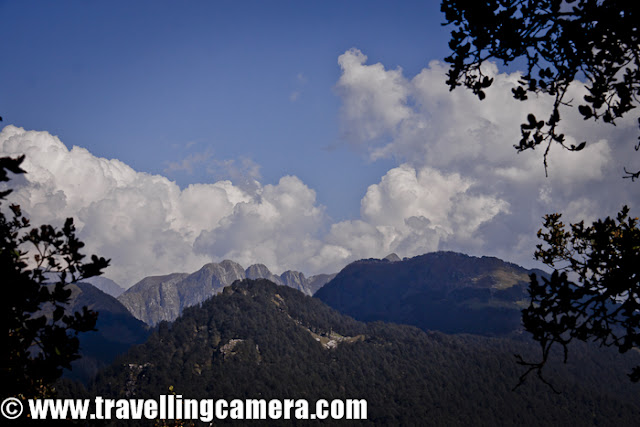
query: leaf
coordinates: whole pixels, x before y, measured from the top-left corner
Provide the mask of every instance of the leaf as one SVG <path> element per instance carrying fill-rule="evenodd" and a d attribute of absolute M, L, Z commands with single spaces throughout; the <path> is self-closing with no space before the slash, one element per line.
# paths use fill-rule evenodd
<path fill-rule="evenodd" d="M 54 321 L 57 321 L 61 319 L 64 314 L 64 308 L 61 306 L 56 306 L 56 308 L 54 311 L 53 317 Z"/>
<path fill-rule="evenodd" d="M 592 109 L 589 106 L 585 105 L 580 105 L 578 108 L 579 112 L 583 115 L 585 120 L 586 120 L 592 117 L 593 115 Z"/>

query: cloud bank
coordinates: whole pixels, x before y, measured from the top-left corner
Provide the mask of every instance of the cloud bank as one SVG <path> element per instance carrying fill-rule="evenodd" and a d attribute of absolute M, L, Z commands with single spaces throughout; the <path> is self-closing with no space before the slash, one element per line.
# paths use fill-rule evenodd
<path fill-rule="evenodd" d="M 416 180 L 414 194 L 456 189 L 464 191 L 464 198 L 450 198 L 454 210 L 437 209 L 438 203 L 446 203 L 447 196 L 437 195 L 418 208 L 407 198 L 403 205 L 429 212 L 424 217 L 455 233 L 436 245 L 440 249 L 451 249 L 496 255 L 526 265 L 534 265 L 531 258 L 537 242 L 535 235 L 545 213 L 562 212 L 569 221 L 588 220 L 615 214 L 625 203 L 638 209 L 638 185 L 622 178 L 624 166 L 639 166 L 640 158 L 632 147 L 638 135 L 634 116 L 619 121 L 616 127 L 585 121 L 571 108 L 562 112 L 561 129 L 570 145 L 590 141 L 582 152 L 571 153 L 558 146 L 551 149 L 549 160 L 549 178 L 545 177 L 542 149 L 517 154 L 513 146 L 520 138 L 519 125 L 530 112 L 543 119 L 551 112 L 552 99 L 543 96 L 524 103 L 513 99 L 511 89 L 516 86 L 521 74 L 499 73 L 497 67 L 490 65 L 485 71 L 495 81 L 482 102 L 465 88 L 459 88 L 451 92 L 446 84 L 447 65 L 434 61 L 413 78 L 406 78 L 400 68 L 388 70 L 381 64 L 367 64 L 367 57 L 357 49 L 350 49 L 338 58 L 342 73 L 335 89 L 342 99 L 342 128 L 345 139 L 365 149 L 370 159 L 392 158 L 427 178 Z M 583 85 L 576 83 L 570 89 L 570 96 L 577 105 L 586 92 Z M 363 219 L 371 219 L 366 203 L 376 196 L 370 189 L 363 202 Z M 400 190 L 390 190 L 395 195 L 407 194 Z M 390 172 L 380 185 L 390 178 Z"/>
<path fill-rule="evenodd" d="M 337 271 L 350 261 L 365 257 L 382 256 L 394 251 L 408 256 L 437 249 L 443 240 L 472 241 L 478 227 L 500 213 L 508 211 L 508 203 L 489 195 L 474 194 L 471 182 L 456 174 L 446 175 L 431 169 L 417 170 L 408 165 L 402 165 L 389 171 L 378 184 L 371 185 L 362 201 L 362 219 L 331 224 L 324 208 L 316 202 L 316 193 L 295 176 L 284 176 L 275 184 L 257 184 L 251 191 L 224 180 L 209 184 L 193 184 L 183 189 L 165 177 L 138 172 L 120 161 L 96 157 L 81 147 L 68 148 L 56 137 L 44 131 L 29 131 L 9 125 L 0 132 L 0 151 L 2 155 L 27 155 L 23 167 L 28 173 L 12 181 L 11 203 L 19 203 L 35 224 L 48 223 L 60 226 L 66 217 L 74 217 L 87 254 L 95 253 L 113 259 L 106 275 L 127 287 L 148 275 L 157 275 L 177 271 L 193 271 L 207 262 L 232 259 L 246 266 L 260 262 L 279 274 L 288 269 L 298 269 L 308 274 Z"/>
<path fill-rule="evenodd" d="M 569 143 L 591 141 L 580 154 L 552 149 L 549 165 L 550 178 L 545 178 L 541 150 L 517 154 L 512 147 L 519 138 L 519 125 L 530 111 L 543 118 L 551 106 L 546 98 L 523 104 L 512 99 L 511 90 L 520 76 L 501 73 L 495 67 L 487 70 L 496 80 L 483 102 L 462 88 L 450 93 L 445 83 L 446 66 L 435 61 L 413 78 L 405 77 L 401 68 L 388 70 L 381 64 L 367 64 L 367 56 L 353 48 L 338 58 L 341 74 L 335 88 L 342 101 L 341 122 L 344 139 L 364 149 L 370 159 L 394 158 L 397 165 L 369 187 L 361 200 L 360 218 L 333 222 L 316 199 L 316 193 L 296 176 L 284 176 L 275 184 L 262 184 L 256 163 L 227 166 L 250 170 L 251 183 L 224 180 L 181 187 L 166 177 L 139 172 L 118 160 L 100 158 L 80 147 L 67 148 L 62 141 L 47 132 L 26 130 L 9 125 L 0 132 L 0 156 L 26 154 L 24 168 L 28 173 L 13 180 L 10 202 L 20 204 L 35 224 L 50 223 L 60 226 L 66 217 L 74 217 L 87 254 L 95 253 L 113 259 L 105 275 L 126 287 L 149 275 L 194 271 L 207 262 L 232 259 L 246 266 L 262 262 L 277 274 L 291 268 L 309 274 L 337 271 L 354 259 L 383 256 L 396 251 L 402 258 L 436 250 L 454 250 L 479 255 L 493 255 L 531 267 L 537 230 L 545 213 L 562 211 L 570 221 L 613 215 L 625 203 L 637 210 L 638 186 L 620 178 L 623 165 L 633 166 L 632 145 L 637 130 L 632 120 L 621 121 L 615 129 L 582 121 L 581 117 L 565 114 L 562 124 Z M 209 154 L 168 165 L 168 170 L 188 170 L 196 163 L 220 166 L 220 161 Z M 575 84 L 572 98 L 581 99 L 585 89 Z"/>

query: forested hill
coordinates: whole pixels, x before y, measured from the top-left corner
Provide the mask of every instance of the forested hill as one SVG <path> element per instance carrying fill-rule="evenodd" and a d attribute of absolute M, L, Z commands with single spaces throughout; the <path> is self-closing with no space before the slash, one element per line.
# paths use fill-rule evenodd
<path fill-rule="evenodd" d="M 373 259 L 357 261 L 347 266 L 331 281 L 316 292 L 315 296 L 330 306 L 359 320 L 368 321 L 380 320 L 413 325 L 425 330 L 437 330 L 449 333 L 471 333 L 489 335 L 507 335 L 521 330 L 521 310 L 526 302 L 529 273 L 547 274 L 539 270 L 529 270 L 493 257 L 475 257 L 453 252 L 436 252 L 394 262 Z"/>
<path fill-rule="evenodd" d="M 189 308 L 173 323 L 162 322 L 146 343 L 131 349 L 127 355 L 99 374 L 90 391 L 94 395 L 117 397 L 155 397 L 168 392 L 170 386 L 185 398 L 285 398 L 306 399 L 363 398 L 368 400 L 369 420 L 356 425 L 570 425 L 635 425 L 640 413 L 640 392 L 627 379 L 620 368 L 621 360 L 616 353 L 583 347 L 573 353 L 576 357 L 571 365 L 550 364 L 549 376 L 563 393 L 559 396 L 538 381 L 530 381 L 515 391 L 511 391 L 522 371 L 513 358 L 513 353 L 532 354 L 537 349 L 527 341 L 466 335 L 449 336 L 441 333 L 426 333 L 414 327 L 377 322 L 366 324 L 340 314 L 320 301 L 289 287 L 277 286 L 268 280 L 241 280 L 200 305 Z M 295 425 L 295 421 L 286 421 L 286 425 Z"/>

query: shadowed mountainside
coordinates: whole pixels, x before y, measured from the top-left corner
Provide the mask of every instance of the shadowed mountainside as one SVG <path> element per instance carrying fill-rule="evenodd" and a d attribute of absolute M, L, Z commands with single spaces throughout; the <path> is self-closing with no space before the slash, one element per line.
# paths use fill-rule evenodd
<path fill-rule="evenodd" d="M 148 338 L 150 331 L 147 325 L 134 317 L 130 313 L 117 299 L 105 293 L 88 283 L 79 283 L 68 285 L 72 292 L 68 312 L 82 311 L 83 306 L 98 312 L 98 319 L 96 325 L 97 331 L 86 332 L 79 334 L 81 358 L 72 363 L 72 370 L 64 373 L 66 377 L 86 382 L 94 376 L 99 369 L 111 363 L 117 356 L 126 352 L 131 346 L 142 343 Z"/>
<path fill-rule="evenodd" d="M 521 310 L 524 306 L 530 274 L 546 275 L 541 270 L 529 270 L 493 257 L 479 258 L 452 252 L 435 252 L 396 262 L 374 259 L 357 261 L 347 266 L 332 280 L 320 289 L 314 296 L 341 312 L 363 321 L 379 320 L 413 325 L 425 330 L 437 330 L 448 333 L 469 333 L 489 335 L 504 335 L 521 330 Z"/>
<path fill-rule="evenodd" d="M 91 284 L 95 287 L 104 292 L 114 297 L 114 298 L 118 298 L 126 290 L 114 281 L 105 277 L 99 276 L 95 276 L 84 280 L 86 282 Z"/>
<path fill-rule="evenodd" d="M 357 425 L 487 425 L 635 425 L 639 411 L 640 393 L 626 378 L 620 365 L 637 362 L 638 355 L 622 358 L 613 351 L 581 346 L 572 353 L 579 356 L 563 366 L 557 353 L 549 365 L 549 375 L 563 392 L 559 396 L 538 381 L 529 381 L 515 391 L 511 390 L 521 372 L 513 357 L 514 353 L 531 354 L 538 349 L 526 339 L 495 338 L 462 334 L 450 336 L 437 332 L 426 333 L 414 327 L 376 322 L 367 324 L 356 321 L 289 287 L 279 286 L 268 281 L 247 279 L 236 283 L 200 305 L 188 308 L 174 323 L 161 322 L 146 344 L 132 348 L 127 355 L 99 374 L 90 391 L 95 395 L 128 398 L 156 397 L 173 386 L 173 390 L 186 398 L 220 397 L 239 399 L 251 398 L 258 399 L 286 398 L 307 399 L 312 403 L 317 399 L 368 399 L 368 420 Z M 261 423 L 271 425 L 307 425 L 308 421 L 287 420 Z"/>

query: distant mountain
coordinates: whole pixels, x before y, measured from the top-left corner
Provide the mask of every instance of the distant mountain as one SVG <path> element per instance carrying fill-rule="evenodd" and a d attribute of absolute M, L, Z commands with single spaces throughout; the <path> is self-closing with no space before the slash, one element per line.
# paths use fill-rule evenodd
<path fill-rule="evenodd" d="M 66 377 L 86 382 L 94 376 L 99 369 L 109 364 L 119 355 L 124 353 L 133 345 L 143 343 L 148 337 L 150 330 L 146 324 L 132 316 L 126 308 L 116 299 L 88 283 L 78 283 L 69 285 L 72 292 L 68 312 L 82 311 L 83 306 L 98 312 L 98 319 L 96 325 L 97 331 L 88 332 L 79 334 L 81 358 L 72 363 L 72 370 L 64 372 Z"/>
<path fill-rule="evenodd" d="M 390 262 L 396 262 L 401 261 L 401 258 L 396 254 L 394 253 L 390 253 L 392 254 L 387 255 L 384 259 Z"/>
<path fill-rule="evenodd" d="M 503 335 L 519 331 L 521 314 L 527 295 L 526 291 L 530 273 L 547 274 L 539 270 L 529 270 L 493 257 L 479 258 L 452 252 L 436 252 L 403 260 L 373 259 L 357 261 L 347 266 L 332 280 L 315 293 L 315 297 L 343 313 L 363 321 L 379 320 L 413 325 L 425 330 L 437 330 L 448 333 L 470 333 L 490 335 Z"/>
<path fill-rule="evenodd" d="M 337 273 L 331 274 L 320 274 L 312 276 L 308 278 L 308 288 L 310 293 L 305 292 L 305 294 L 310 295 L 315 295 L 316 292 L 334 278 L 336 277 Z"/>
<path fill-rule="evenodd" d="M 211 263 L 207 264 L 197 271 L 187 276 L 181 281 L 176 284 L 180 301 L 180 313 L 185 308 L 199 303 L 219 292 L 226 286 L 231 285 L 234 281 L 245 278 L 245 271 L 241 265 L 229 260 L 225 260 L 220 263 Z"/>
<path fill-rule="evenodd" d="M 245 271 L 245 278 L 252 279 L 258 279 L 263 278 L 280 285 L 284 284 L 280 278 L 280 277 L 273 274 L 270 271 L 264 264 L 255 264 L 248 267 Z"/>
<path fill-rule="evenodd" d="M 86 282 L 91 284 L 102 291 L 116 298 L 122 294 L 126 290 L 123 288 L 114 281 L 105 277 L 99 276 L 95 276 L 84 280 Z"/>
<path fill-rule="evenodd" d="M 307 278 L 301 272 L 287 271 L 280 276 L 274 275 L 264 264 L 255 264 L 245 269 L 238 263 L 229 260 L 225 260 L 219 263 L 211 263 L 207 264 L 197 271 L 191 274 L 183 273 L 175 273 L 164 276 L 155 276 L 144 278 L 122 294 L 118 299 L 137 318 L 150 325 L 155 325 L 164 320 L 172 321 L 178 317 L 184 308 L 198 304 L 215 294 L 221 292 L 223 288 L 238 280 L 248 278 L 252 279 L 265 278 L 277 284 L 289 286 L 311 295 L 336 275 L 318 275 Z"/>
<path fill-rule="evenodd" d="M 539 349 L 525 339 L 495 338 L 463 334 L 450 336 L 437 332 L 426 333 L 414 327 L 377 322 L 364 324 L 331 309 L 316 298 L 311 298 L 296 290 L 261 279 L 239 281 L 199 305 L 185 309 L 174 323 L 162 322 L 146 343 L 135 347 L 99 375 L 90 390 L 91 394 L 119 398 L 156 398 L 173 387 L 174 392 L 187 398 L 268 399 L 308 399 L 311 406 L 318 399 L 367 399 L 368 419 L 356 425 L 606 425 L 617 426 L 636 425 L 640 408 L 640 390 L 628 381 L 620 365 L 631 366 L 640 359 L 638 353 L 621 356 L 614 351 L 581 345 L 573 349 L 569 365 L 562 365 L 559 354 L 554 354 L 548 365 L 548 374 L 563 394 L 557 395 L 534 378 L 512 391 L 523 368 L 515 363 L 514 353 L 530 355 Z M 307 425 L 309 421 L 283 420 L 251 423 L 263 425 Z M 495 263 L 505 275 L 510 270 L 501 264 Z M 511 283 L 517 275 L 504 278 L 504 283 Z M 441 287 L 460 289 L 454 282 Z M 334 425 L 338 423 L 329 421 L 322 424 Z"/>
<path fill-rule="evenodd" d="M 154 276 L 146 277 L 123 293 L 118 299 L 131 313 L 135 317 L 150 325 L 154 325 L 162 320 L 174 319 L 181 313 L 181 302 L 176 285 L 189 275 L 185 273 L 175 273 L 163 276 Z"/>

